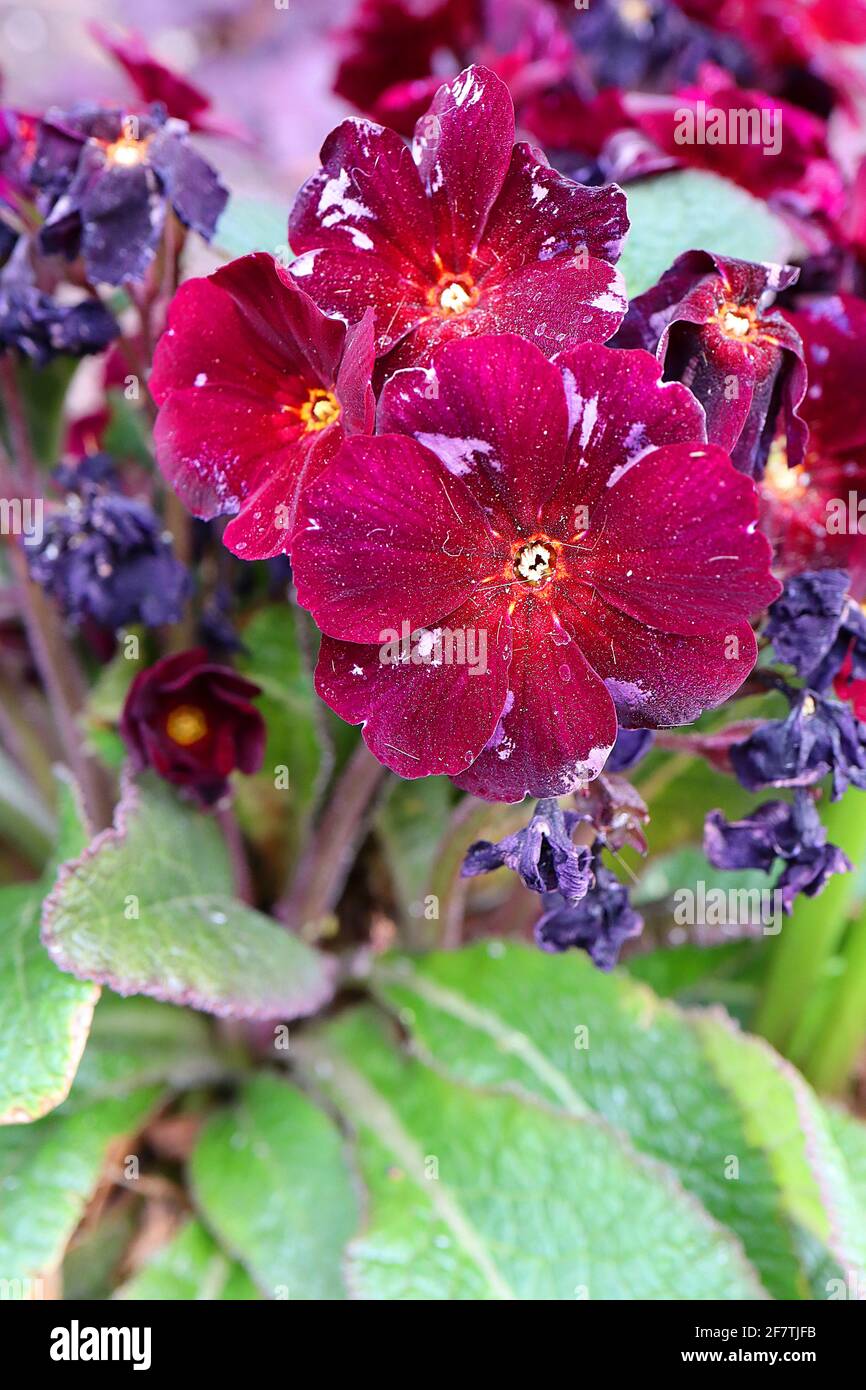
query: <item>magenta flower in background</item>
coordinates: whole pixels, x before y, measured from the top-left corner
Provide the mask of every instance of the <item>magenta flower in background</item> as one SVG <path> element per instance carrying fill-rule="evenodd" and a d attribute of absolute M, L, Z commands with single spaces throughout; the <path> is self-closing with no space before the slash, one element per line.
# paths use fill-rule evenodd
<path fill-rule="evenodd" d="M 337 35 L 339 59 L 333 90 L 368 116 L 410 137 L 416 121 L 425 111 L 442 82 L 475 61 L 489 68 L 506 82 L 522 120 L 524 103 L 569 75 L 575 63 L 574 47 L 564 25 L 562 8 L 545 0 L 429 0 L 420 6 L 413 0 L 360 0 L 348 23 Z"/>
<path fill-rule="evenodd" d="M 317 673 L 317 691 L 344 719 L 365 725 L 364 736 L 375 756 L 406 778 L 446 772 L 467 790 L 496 801 L 565 794 L 599 773 L 617 736 L 617 720 L 630 727 L 683 724 L 735 692 L 754 664 L 757 646 L 747 618 L 777 596 L 779 586 L 769 573 L 769 545 L 756 530 L 757 494 L 720 448 L 705 444 L 703 412 L 683 385 L 661 383 L 659 363 L 648 354 L 581 344 L 550 364 L 533 344 L 512 335 L 447 345 L 429 370 L 404 370 L 387 383 L 379 405 L 379 437 L 350 440 L 302 501 L 294 552 L 298 596 L 325 633 Z M 412 633 L 411 650 L 393 645 L 393 633 Z"/>
<path fill-rule="evenodd" d="M 626 104 L 638 127 L 664 151 L 687 165 L 707 169 L 736 182 L 792 220 L 800 233 L 821 250 L 844 212 L 846 197 L 844 181 L 829 152 L 827 122 L 810 112 L 760 90 L 742 88 L 722 70 L 708 63 L 701 71 L 700 84 L 682 90 L 670 97 L 650 97 L 631 93 Z M 708 124 L 718 119 L 723 138 L 710 137 Z M 751 113 L 745 139 L 739 124 L 742 112 Z M 685 112 L 691 112 L 691 123 L 685 118 Z"/>
<path fill-rule="evenodd" d="M 806 391 L 807 376 L 801 339 L 788 320 L 768 306 L 774 295 L 797 281 L 797 268 L 747 262 L 695 250 L 682 254 L 655 286 L 634 300 L 616 342 L 625 347 L 640 346 L 656 353 L 668 378 L 680 380 L 692 390 L 706 412 L 708 438 L 729 452 L 736 467 L 755 478 L 762 470 L 780 419 L 784 420 L 789 460 L 794 467 L 802 461 L 809 429 L 797 413 Z"/>
<path fill-rule="evenodd" d="M 542 155 L 527 144 L 514 144 L 514 111 L 506 86 L 489 70 L 473 66 L 439 89 L 426 115 L 417 122 L 412 153 L 395 132 L 361 119 L 346 120 L 329 137 L 322 148 L 322 168 L 300 189 L 290 219 L 289 240 L 297 256 L 291 272 L 326 312 L 355 322 L 369 306 L 376 310 L 377 352 L 388 355 L 387 370 L 426 363 L 436 347 L 451 339 L 479 333 L 517 332 L 532 339 L 548 357 L 580 341 L 604 341 L 616 331 L 627 307 L 622 279 L 613 268 L 628 226 L 623 193 L 616 187 L 592 188 L 573 183 L 548 166 Z"/>
<path fill-rule="evenodd" d="M 96 21 L 91 21 L 87 27 L 96 43 L 123 68 L 144 103 L 161 102 L 169 115 L 184 120 L 192 131 L 248 139 L 248 134 L 241 126 L 214 113 L 210 97 L 187 78 L 168 67 L 151 52 L 142 36 L 135 32 L 115 34 Z"/>
<path fill-rule="evenodd" d="M 172 302 L 167 329 L 157 347 L 150 387 L 160 411 L 154 433 L 157 460 L 164 475 L 193 514 L 204 519 L 230 514 L 224 544 L 244 560 L 266 559 L 289 550 L 299 492 L 335 454 L 345 435 L 372 429 L 375 404 L 370 381 L 373 364 L 372 315 L 349 330 L 340 320 L 326 317 L 296 283 L 264 252 L 238 259 L 208 277 L 186 281 Z"/>
<path fill-rule="evenodd" d="M 866 375 L 866 307 L 858 296 L 842 294 L 799 297 L 796 311 L 785 309 L 785 316 L 802 340 L 809 384 L 799 410 L 809 430 L 807 452 L 799 464 L 790 458 L 781 443 L 774 447 L 762 483 L 762 527 L 775 546 L 778 571 L 785 575 L 822 568 L 847 568 L 851 577 L 851 592 L 858 600 L 866 597 L 866 539 L 861 532 L 857 506 L 866 489 L 866 401 L 858 385 Z"/>

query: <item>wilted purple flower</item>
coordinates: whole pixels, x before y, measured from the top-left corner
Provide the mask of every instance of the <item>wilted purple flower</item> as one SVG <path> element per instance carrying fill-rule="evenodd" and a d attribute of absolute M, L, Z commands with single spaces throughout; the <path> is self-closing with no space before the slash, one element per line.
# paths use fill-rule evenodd
<path fill-rule="evenodd" d="M 653 741 L 653 731 L 648 729 L 630 729 L 620 728 L 613 748 L 605 765 L 605 773 L 619 773 L 632 768 L 648 753 Z"/>
<path fill-rule="evenodd" d="M 0 277 L 0 352 L 13 349 L 41 367 L 59 355 L 78 357 L 103 351 L 119 334 L 119 326 L 109 311 L 96 299 L 88 298 L 72 305 L 62 305 L 30 284 L 22 283 L 17 277 Z"/>
<path fill-rule="evenodd" d="M 60 470 L 61 484 L 72 488 L 64 509 L 48 519 L 41 545 L 28 555 L 31 578 L 54 598 L 66 616 L 78 624 L 89 618 L 99 626 L 112 631 L 137 621 L 151 627 L 180 620 L 190 583 L 187 569 L 177 560 L 159 519 L 147 504 L 110 489 L 110 461 L 98 455 L 84 461 L 77 470 Z"/>
<path fill-rule="evenodd" d="M 81 253 L 90 280 L 115 284 L 143 278 L 157 250 L 169 206 L 182 222 L 209 241 L 228 196 L 215 171 L 188 141 L 189 127 L 182 121 L 166 117 L 164 108 L 155 103 L 147 114 L 130 115 L 121 110 L 82 105 L 68 112 L 50 111 L 40 125 L 30 178 L 50 207 L 38 237 L 41 249 L 48 254 L 62 254 L 72 259 Z"/>
<path fill-rule="evenodd" d="M 829 686 L 850 657 L 847 679 L 854 682 L 866 679 L 866 614 L 848 594 L 849 576 L 843 569 L 805 572 L 788 579 L 782 596 L 772 605 L 766 632 L 780 660 L 791 664 L 811 689 L 823 691 Z"/>
<path fill-rule="evenodd" d="M 792 666 L 809 685 L 820 688 L 811 678 L 811 673 L 821 665 L 836 641 L 842 620 L 848 584 L 848 575 L 843 569 L 805 572 L 788 579 L 782 594 L 771 607 L 765 634 L 772 643 L 778 659 Z"/>
<path fill-rule="evenodd" d="M 585 895 L 591 881 L 591 852 L 587 846 L 576 846 L 571 839 L 575 826 L 585 818 L 574 810 L 563 811 L 554 797 L 538 800 L 531 819 L 525 828 L 496 843 L 478 841 L 469 847 L 461 872 L 463 877 L 471 877 L 492 871 L 504 865 L 516 872 L 529 890 L 542 894 L 556 891 L 569 903 L 577 902 Z"/>
<path fill-rule="evenodd" d="M 602 846 L 599 840 L 594 848 L 591 859 L 593 884 L 577 904 L 568 904 L 559 893 L 546 894 L 544 898 L 545 912 L 535 925 L 534 934 L 538 945 L 547 952 L 558 953 L 573 948 L 584 949 L 597 967 L 608 971 L 614 966 L 624 941 L 641 933 L 644 919 L 631 907 L 627 889 L 601 861 Z"/>
<path fill-rule="evenodd" d="M 709 861 L 716 868 L 727 870 L 755 869 L 769 872 L 778 859 L 785 863 L 775 888 L 781 892 L 784 911 L 790 913 L 794 899 L 800 892 L 811 898 L 821 892 L 827 881 L 834 874 L 851 871 L 851 863 L 839 848 L 827 842 L 827 833 L 810 796 L 804 791 L 798 791 L 793 802 L 773 801 L 762 804 L 749 816 L 737 822 L 727 821 L 719 810 L 707 815 L 704 836 L 704 850 Z"/>
<path fill-rule="evenodd" d="M 591 4 L 575 6 L 576 12 L 571 18 L 570 31 L 579 51 L 581 63 L 587 67 L 597 86 L 664 90 L 696 78 L 703 63 L 714 62 L 742 77 L 751 73 L 751 61 L 740 43 L 730 35 L 717 32 L 684 13 L 683 9 L 667 0 L 640 0 L 627 4 L 619 0 L 592 0 Z"/>
<path fill-rule="evenodd" d="M 832 800 L 838 800 L 850 784 L 866 790 L 866 725 L 856 718 L 849 706 L 811 689 L 788 693 L 792 708 L 786 719 L 766 722 L 743 742 L 730 747 L 730 759 L 738 779 L 749 791 L 767 787 L 810 786 L 832 773 Z"/>

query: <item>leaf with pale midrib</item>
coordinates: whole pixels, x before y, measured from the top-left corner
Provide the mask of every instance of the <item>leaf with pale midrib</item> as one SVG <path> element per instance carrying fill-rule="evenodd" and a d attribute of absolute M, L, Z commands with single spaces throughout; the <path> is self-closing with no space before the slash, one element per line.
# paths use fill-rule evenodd
<path fill-rule="evenodd" d="M 602 974 L 580 953 L 552 957 L 521 945 L 494 943 L 412 960 L 384 959 L 374 974 L 374 985 L 410 1032 L 414 1045 L 454 1077 L 476 1085 L 518 1088 L 571 1112 L 599 1114 L 629 1137 L 638 1149 L 667 1163 L 715 1218 L 739 1235 L 768 1290 L 780 1299 L 805 1295 L 810 1277 L 801 1257 L 802 1229 L 835 1259 L 860 1264 L 866 1251 L 831 1140 L 817 1148 L 804 1132 L 802 1119 L 819 1128 L 810 1089 L 765 1046 L 739 1033 L 719 1016 L 688 1016 L 621 972 Z M 765 1125 L 759 1124 L 760 1108 L 750 1104 L 749 1075 L 765 1107 Z M 823 1194 L 831 1179 L 838 1193 L 829 1207 Z M 587 1047 L 576 1030 L 588 1028 Z"/>
<path fill-rule="evenodd" d="M 346 1159 L 343 1141 L 334 1123 L 302 1093 L 277 1076 L 263 1074 L 243 1088 L 236 1105 L 215 1115 L 204 1129 L 192 1157 L 190 1169 L 194 1199 L 208 1225 L 251 1274 L 266 1297 L 296 1300 L 340 1299 L 346 1296 L 342 1268 L 344 1246 L 359 1224 L 359 1201 Z"/>
<path fill-rule="evenodd" d="M 120 994 L 143 994 L 227 1017 L 288 1018 L 313 1012 L 331 997 L 335 964 L 270 919 L 235 899 L 227 851 L 215 819 L 185 804 L 151 774 L 137 782 L 128 779 L 112 830 L 104 832 L 78 859 L 66 864 L 44 909 L 42 938 L 55 964 L 79 977 L 105 984 Z"/>
<path fill-rule="evenodd" d="M 297 1041 L 294 1053 L 301 1067 L 344 1116 L 354 1132 L 357 1161 L 368 1190 L 365 1226 L 348 1247 L 348 1270 L 353 1294 L 364 1299 L 406 1300 L 747 1299 L 766 1297 L 737 1240 L 710 1218 L 696 1200 L 682 1189 L 671 1170 L 642 1156 L 597 1117 L 572 1115 L 520 1096 L 490 1093 L 457 1083 L 406 1056 L 387 1020 L 365 1008 Z"/>

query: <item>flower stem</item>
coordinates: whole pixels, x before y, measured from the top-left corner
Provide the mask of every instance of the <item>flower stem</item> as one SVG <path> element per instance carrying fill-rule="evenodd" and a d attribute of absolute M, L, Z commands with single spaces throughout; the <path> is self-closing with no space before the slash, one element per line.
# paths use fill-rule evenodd
<path fill-rule="evenodd" d="M 21 394 L 15 365 L 10 356 L 0 354 L 0 383 L 8 424 L 10 446 L 17 464 L 21 487 L 23 494 L 36 498 L 39 488 L 39 477 L 37 464 L 31 444 L 26 412 Z"/>
<path fill-rule="evenodd" d="M 373 756 L 364 742 L 360 741 L 337 781 L 325 810 L 298 865 L 291 888 L 275 909 L 276 916 L 294 930 L 320 922 L 332 913 L 340 897 L 353 862 L 355 852 L 366 829 L 369 808 L 385 777 L 387 771 Z"/>
<path fill-rule="evenodd" d="M 245 842 L 234 810 L 230 805 L 218 809 L 217 817 L 231 862 L 235 897 L 248 905 L 254 905 L 254 887 Z"/>
<path fill-rule="evenodd" d="M 14 545 L 10 553 L 30 649 L 46 692 L 67 762 L 80 787 L 89 823 L 94 832 L 111 823 L 113 801 L 107 776 L 101 765 L 88 753 L 78 721 L 78 715 L 85 702 L 86 688 L 83 677 L 54 611 L 39 588 L 29 580 L 23 553 Z"/>

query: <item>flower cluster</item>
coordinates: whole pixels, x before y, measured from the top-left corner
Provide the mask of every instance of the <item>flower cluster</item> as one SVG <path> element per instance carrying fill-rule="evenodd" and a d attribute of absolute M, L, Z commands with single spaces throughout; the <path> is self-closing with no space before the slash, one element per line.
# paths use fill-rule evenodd
<path fill-rule="evenodd" d="M 610 857 L 646 849 L 647 808 L 636 789 L 671 748 L 701 756 L 749 791 L 775 788 L 780 796 L 737 821 L 712 812 L 706 823 L 706 853 L 717 867 L 781 869 L 785 908 L 849 866 L 824 833 L 817 805 L 866 784 L 866 564 L 857 494 L 866 470 L 866 402 L 850 389 L 866 365 L 866 170 L 855 143 L 840 157 L 852 71 L 834 45 L 861 35 L 820 4 L 803 7 L 774 35 L 771 4 L 601 0 L 584 9 L 556 1 L 363 0 L 338 38 L 337 91 L 361 111 L 332 130 L 288 214 L 288 248 L 255 251 L 178 285 L 186 228 L 212 239 L 228 193 L 193 136 L 248 133 L 215 114 L 201 89 L 164 66 L 139 38 L 92 31 L 136 89 L 130 106 L 85 104 L 35 117 L 13 109 L 0 114 L 0 345 L 32 363 L 102 351 L 122 336 L 102 375 L 108 397 L 146 362 L 157 469 L 196 524 L 174 502 L 157 513 L 96 454 L 60 474 L 68 493 L 29 560 L 30 573 L 79 629 L 184 623 L 184 639 L 135 680 L 121 726 L 136 767 L 150 766 L 210 807 L 225 795 L 229 771 L 259 766 L 264 730 L 247 681 L 190 650 L 191 565 L 198 563 L 197 631 L 219 630 L 218 651 L 242 652 L 245 634 L 228 629 L 232 583 L 252 613 L 264 590 L 239 561 L 263 561 L 319 640 L 314 689 L 385 767 L 405 779 L 446 776 L 457 793 L 508 806 L 538 797 L 525 828 L 470 846 L 465 877 L 507 867 L 543 904 L 535 939 L 550 952 L 577 946 L 606 968 L 642 926 Z M 632 186 L 689 166 L 712 173 L 714 195 L 735 183 L 764 204 L 779 260 L 757 260 L 681 239 L 671 266 L 630 300 L 619 268 Z M 93 434 L 101 450 L 117 419 L 105 401 L 74 423 L 68 439 Z M 778 705 L 719 720 L 703 717 L 739 696 L 773 693 Z M 113 312 L 138 315 L 131 333 L 107 307 L 106 286 L 127 286 Z M 160 515 L 183 541 L 177 555 Z"/>

